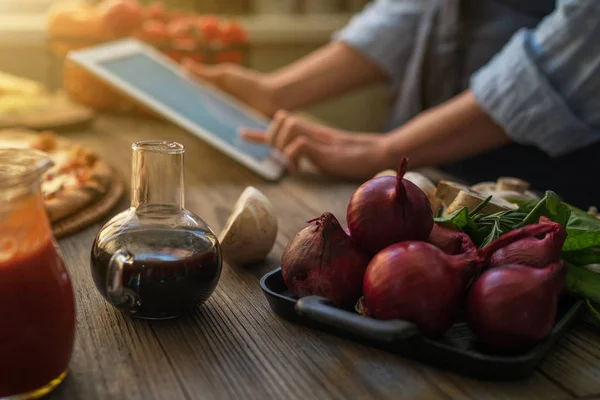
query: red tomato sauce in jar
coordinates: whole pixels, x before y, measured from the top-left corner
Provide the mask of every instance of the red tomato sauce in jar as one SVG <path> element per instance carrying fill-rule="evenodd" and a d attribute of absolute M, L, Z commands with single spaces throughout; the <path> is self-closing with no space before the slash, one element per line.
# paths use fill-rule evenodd
<path fill-rule="evenodd" d="M 55 246 L 50 227 L 44 214 L 36 200 L 27 214 L 20 213 L 20 222 L 25 223 L 34 218 L 38 218 L 34 230 L 21 237 L 11 234 L 11 229 L 5 230 L 16 222 L 14 217 L 1 222 L 4 231 L 0 233 L 0 398 L 7 396 L 27 393 L 44 387 L 60 376 L 67 369 L 74 345 L 75 327 L 75 303 L 71 282 L 60 253 Z"/>

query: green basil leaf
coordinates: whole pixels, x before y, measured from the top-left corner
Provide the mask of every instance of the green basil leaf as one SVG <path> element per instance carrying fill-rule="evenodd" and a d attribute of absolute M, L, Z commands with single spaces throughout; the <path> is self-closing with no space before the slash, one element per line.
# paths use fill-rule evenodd
<path fill-rule="evenodd" d="M 575 265 L 580 265 L 582 266 L 592 264 L 600 264 L 600 246 L 596 246 L 579 250 L 571 251 L 563 251 L 561 255 L 564 260 L 566 260 Z"/>
<path fill-rule="evenodd" d="M 577 256 L 578 261 L 570 261 L 577 264 L 600 263 L 600 220 L 582 210 L 571 206 L 571 217 L 566 227 L 568 235 L 564 245 L 563 250 L 567 256 L 570 255 Z M 584 255 L 582 252 L 588 252 Z"/>
<path fill-rule="evenodd" d="M 469 210 L 465 207 L 446 216 L 438 217 L 434 219 L 434 222 L 441 226 L 453 229 L 463 230 L 470 225 L 474 225 L 473 221 L 469 215 Z"/>
<path fill-rule="evenodd" d="M 565 279 L 565 292 L 574 296 L 590 299 L 593 303 L 600 304 L 600 275 L 583 267 L 570 265 L 567 269 Z"/>
<path fill-rule="evenodd" d="M 528 202 L 524 203 L 520 206 L 519 211 L 528 211 L 527 215 L 519 224 L 515 226 L 515 229 L 528 225 L 538 223 L 541 216 L 545 216 L 551 220 L 560 224 L 565 227 L 569 220 L 571 213 L 571 208 L 566 204 L 561 201 L 557 194 L 551 191 L 546 191 L 545 196 L 531 208 L 532 203 Z"/>

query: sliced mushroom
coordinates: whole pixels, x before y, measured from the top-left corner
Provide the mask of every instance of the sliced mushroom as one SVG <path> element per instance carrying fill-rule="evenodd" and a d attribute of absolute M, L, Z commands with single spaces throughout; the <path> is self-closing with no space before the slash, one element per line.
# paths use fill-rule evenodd
<path fill-rule="evenodd" d="M 510 202 L 518 201 L 537 200 L 541 199 L 536 194 L 530 191 L 526 191 L 522 193 L 514 191 L 498 191 L 490 193 L 495 198 L 500 198 L 506 200 Z"/>
<path fill-rule="evenodd" d="M 485 194 L 489 195 L 496 191 L 496 183 L 494 182 L 482 182 L 471 186 L 470 188 L 474 191 L 481 194 Z"/>
<path fill-rule="evenodd" d="M 588 214 L 598 217 L 598 211 L 597 207 L 593 206 L 590 206 L 588 210 Z"/>
<path fill-rule="evenodd" d="M 484 201 L 488 197 L 480 194 L 464 191 L 461 190 L 452 202 L 446 209 L 442 215 L 448 215 L 465 207 L 470 211 L 471 211 Z M 517 206 L 505 200 L 492 197 L 490 201 L 480 212 L 484 214 L 490 214 L 498 212 L 517 208 Z"/>
<path fill-rule="evenodd" d="M 475 193 L 467 186 L 459 183 L 448 181 L 443 180 L 438 183 L 436 190 L 435 196 L 440 199 L 443 206 L 448 207 L 455 199 L 461 191 L 468 193 Z"/>
<path fill-rule="evenodd" d="M 530 185 L 529 183 L 521 179 L 513 177 L 500 177 L 497 179 L 495 191 L 501 192 L 502 191 L 513 191 L 517 192 L 522 193 L 529 189 Z"/>
<path fill-rule="evenodd" d="M 242 193 L 235 204 L 232 212 L 218 238 L 221 246 L 223 257 L 228 263 L 242 265 L 263 261 L 272 249 L 276 238 L 278 227 L 277 218 L 272 205 L 268 198 L 256 188 L 249 186 Z"/>
<path fill-rule="evenodd" d="M 499 178 L 497 182 L 482 182 L 475 185 L 471 186 L 472 190 L 487 197 L 487 196 L 491 195 L 495 198 L 500 198 L 512 202 L 516 201 L 539 200 L 539 197 L 533 192 L 525 189 L 529 187 L 528 183 L 517 178 Z M 502 189 L 507 187 L 512 189 Z"/>

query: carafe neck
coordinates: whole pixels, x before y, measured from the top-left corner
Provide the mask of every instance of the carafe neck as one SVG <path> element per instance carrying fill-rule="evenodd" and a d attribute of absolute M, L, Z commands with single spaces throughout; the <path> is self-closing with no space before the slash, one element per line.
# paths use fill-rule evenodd
<path fill-rule="evenodd" d="M 184 147 L 179 143 L 164 141 L 144 141 L 133 144 L 132 183 L 131 206 L 137 209 L 153 206 L 184 209 Z"/>

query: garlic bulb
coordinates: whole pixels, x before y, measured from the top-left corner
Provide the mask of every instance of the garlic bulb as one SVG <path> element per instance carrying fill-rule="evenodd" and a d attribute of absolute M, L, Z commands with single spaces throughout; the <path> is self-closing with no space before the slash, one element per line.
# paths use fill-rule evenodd
<path fill-rule="evenodd" d="M 243 265 L 263 261 L 273 248 L 277 234 L 278 227 L 277 218 L 271 203 L 265 195 L 256 188 L 249 186 L 243 192 L 235 204 L 232 212 L 218 238 L 221 246 L 223 257 L 229 264 Z"/>

